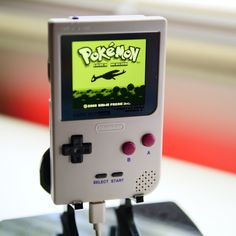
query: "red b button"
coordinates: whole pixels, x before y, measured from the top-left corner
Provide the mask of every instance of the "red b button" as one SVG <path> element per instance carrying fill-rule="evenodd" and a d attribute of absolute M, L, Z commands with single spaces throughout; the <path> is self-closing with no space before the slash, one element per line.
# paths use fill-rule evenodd
<path fill-rule="evenodd" d="M 136 147 L 134 143 L 130 141 L 128 142 L 123 143 L 122 148 L 123 153 L 127 155 L 132 155 L 135 151 Z"/>
<path fill-rule="evenodd" d="M 155 138 L 153 134 L 149 133 L 147 134 L 146 134 L 142 136 L 142 140 L 141 140 L 143 145 L 147 147 L 152 147 L 150 146 L 154 145 L 155 142 Z"/>

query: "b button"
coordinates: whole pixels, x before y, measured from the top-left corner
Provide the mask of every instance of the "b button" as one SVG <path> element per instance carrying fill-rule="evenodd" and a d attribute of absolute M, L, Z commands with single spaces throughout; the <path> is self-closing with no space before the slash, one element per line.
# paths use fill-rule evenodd
<path fill-rule="evenodd" d="M 135 151 L 136 147 L 134 143 L 130 141 L 123 143 L 122 148 L 123 153 L 127 155 L 132 155 Z"/>

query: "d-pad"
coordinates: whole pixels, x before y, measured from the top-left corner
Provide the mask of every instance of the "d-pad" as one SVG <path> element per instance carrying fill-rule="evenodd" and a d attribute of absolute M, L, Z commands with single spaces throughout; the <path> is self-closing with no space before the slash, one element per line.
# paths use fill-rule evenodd
<path fill-rule="evenodd" d="M 90 154 L 92 151 L 92 144 L 90 143 L 83 143 L 83 136 L 81 135 L 72 135 L 71 138 L 71 143 L 69 144 L 63 144 L 62 147 L 62 154 L 65 156 L 70 156 L 71 158 L 71 162 L 74 163 L 82 163 L 83 161 L 83 154 Z"/>

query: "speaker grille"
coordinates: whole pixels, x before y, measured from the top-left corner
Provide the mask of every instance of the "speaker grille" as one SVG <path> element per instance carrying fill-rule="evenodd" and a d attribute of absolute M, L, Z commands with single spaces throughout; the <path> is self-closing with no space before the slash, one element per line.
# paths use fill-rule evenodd
<path fill-rule="evenodd" d="M 150 171 L 144 171 L 136 180 L 136 192 L 138 193 L 142 193 L 147 191 L 154 185 L 157 180 L 157 175 L 156 171 L 152 170 Z"/>

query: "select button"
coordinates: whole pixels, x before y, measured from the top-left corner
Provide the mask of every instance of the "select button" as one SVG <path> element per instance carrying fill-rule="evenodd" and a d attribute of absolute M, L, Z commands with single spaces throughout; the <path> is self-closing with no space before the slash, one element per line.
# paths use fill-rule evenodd
<path fill-rule="evenodd" d="M 96 173 L 95 178 L 100 179 L 108 177 L 107 176 L 107 174 L 105 173 L 99 173 L 101 174 L 97 174 Z"/>
<path fill-rule="evenodd" d="M 115 172 L 111 174 L 113 178 L 114 177 L 119 177 L 123 176 L 123 172 Z"/>

